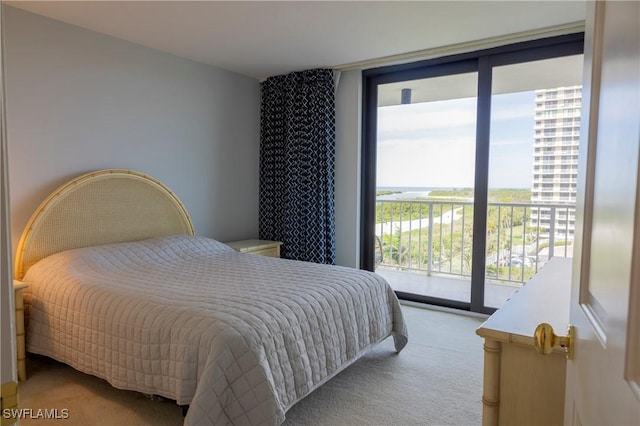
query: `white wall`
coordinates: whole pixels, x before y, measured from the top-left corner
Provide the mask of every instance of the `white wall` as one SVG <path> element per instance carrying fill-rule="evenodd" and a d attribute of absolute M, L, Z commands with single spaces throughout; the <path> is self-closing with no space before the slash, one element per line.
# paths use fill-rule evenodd
<path fill-rule="evenodd" d="M 4 5 L 6 26 L 8 121 L 13 245 L 14 249 L 28 219 L 39 204 L 53 189 L 79 174 L 105 168 L 130 168 L 150 174 L 165 183 L 182 199 L 192 216 L 197 233 L 223 240 L 257 237 L 258 231 L 259 124 L 260 92 L 255 80 L 26 12 Z M 342 72 L 336 100 L 336 239 L 338 264 L 355 267 L 359 264 L 359 239 L 361 71 Z"/>
<path fill-rule="evenodd" d="M 192 216 L 196 233 L 225 241 L 258 236 L 259 121 L 260 91 L 256 80 L 19 10 L 5 5 L 5 47 L 6 59 L 8 139 L 13 249 L 31 213 L 52 190 L 79 174 L 105 168 L 129 168 L 149 174 L 163 182 L 181 198 Z"/>
<path fill-rule="evenodd" d="M 341 73 L 336 100 L 336 155 L 335 188 L 336 236 L 336 263 L 343 266 L 359 267 L 360 206 L 360 164 L 361 142 L 361 88 L 362 74 L 360 70 L 355 70 Z"/>

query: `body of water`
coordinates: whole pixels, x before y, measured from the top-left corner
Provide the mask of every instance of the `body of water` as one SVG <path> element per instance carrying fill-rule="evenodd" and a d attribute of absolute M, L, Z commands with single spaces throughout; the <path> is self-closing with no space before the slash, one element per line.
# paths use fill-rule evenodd
<path fill-rule="evenodd" d="M 428 187 L 376 187 L 377 192 L 386 191 L 390 191 L 394 194 L 381 195 L 376 197 L 377 200 L 407 200 L 424 198 L 428 197 L 431 191 L 436 190 L 453 190 L 457 188 Z"/>

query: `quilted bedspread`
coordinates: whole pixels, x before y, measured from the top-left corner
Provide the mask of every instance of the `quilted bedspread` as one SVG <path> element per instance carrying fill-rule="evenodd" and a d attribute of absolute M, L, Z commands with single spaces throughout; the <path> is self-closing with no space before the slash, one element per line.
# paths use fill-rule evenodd
<path fill-rule="evenodd" d="M 360 270 L 238 253 L 220 242 L 203 237 L 171 236 L 131 243 L 114 244 L 66 251 L 45 258 L 29 269 L 24 281 L 30 282 L 25 298 L 30 315 L 27 336 L 27 351 L 55 358 L 81 371 L 105 379 L 115 387 L 164 396 L 182 405 L 191 405 L 184 420 L 186 425 L 229 424 L 281 424 L 291 406 L 356 360 L 372 346 L 392 334 L 397 352 L 407 344 L 407 334 L 398 300 L 386 281 L 375 274 Z"/>

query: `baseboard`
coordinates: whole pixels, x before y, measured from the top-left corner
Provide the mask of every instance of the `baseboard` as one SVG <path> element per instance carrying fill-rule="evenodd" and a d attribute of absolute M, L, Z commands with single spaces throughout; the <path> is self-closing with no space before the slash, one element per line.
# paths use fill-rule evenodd
<path fill-rule="evenodd" d="M 481 313 L 473 312 L 445 307 L 423 303 L 410 301 L 401 299 L 399 301 L 401 305 L 405 305 L 425 309 L 439 311 L 455 314 L 459 315 L 472 317 L 485 319 L 489 317 L 489 315 Z"/>

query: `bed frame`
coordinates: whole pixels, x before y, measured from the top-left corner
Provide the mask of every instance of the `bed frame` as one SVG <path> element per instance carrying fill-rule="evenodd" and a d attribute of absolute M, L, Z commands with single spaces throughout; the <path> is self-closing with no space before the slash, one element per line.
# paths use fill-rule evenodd
<path fill-rule="evenodd" d="M 188 212 L 176 195 L 159 181 L 143 173 L 122 169 L 108 169 L 85 174 L 61 186 L 42 202 L 27 224 L 17 247 L 15 263 L 15 278 L 20 281 L 31 266 L 42 258 L 64 250 L 104 244 L 135 241 L 158 236 L 183 234 L 194 235 L 194 228 Z"/>

